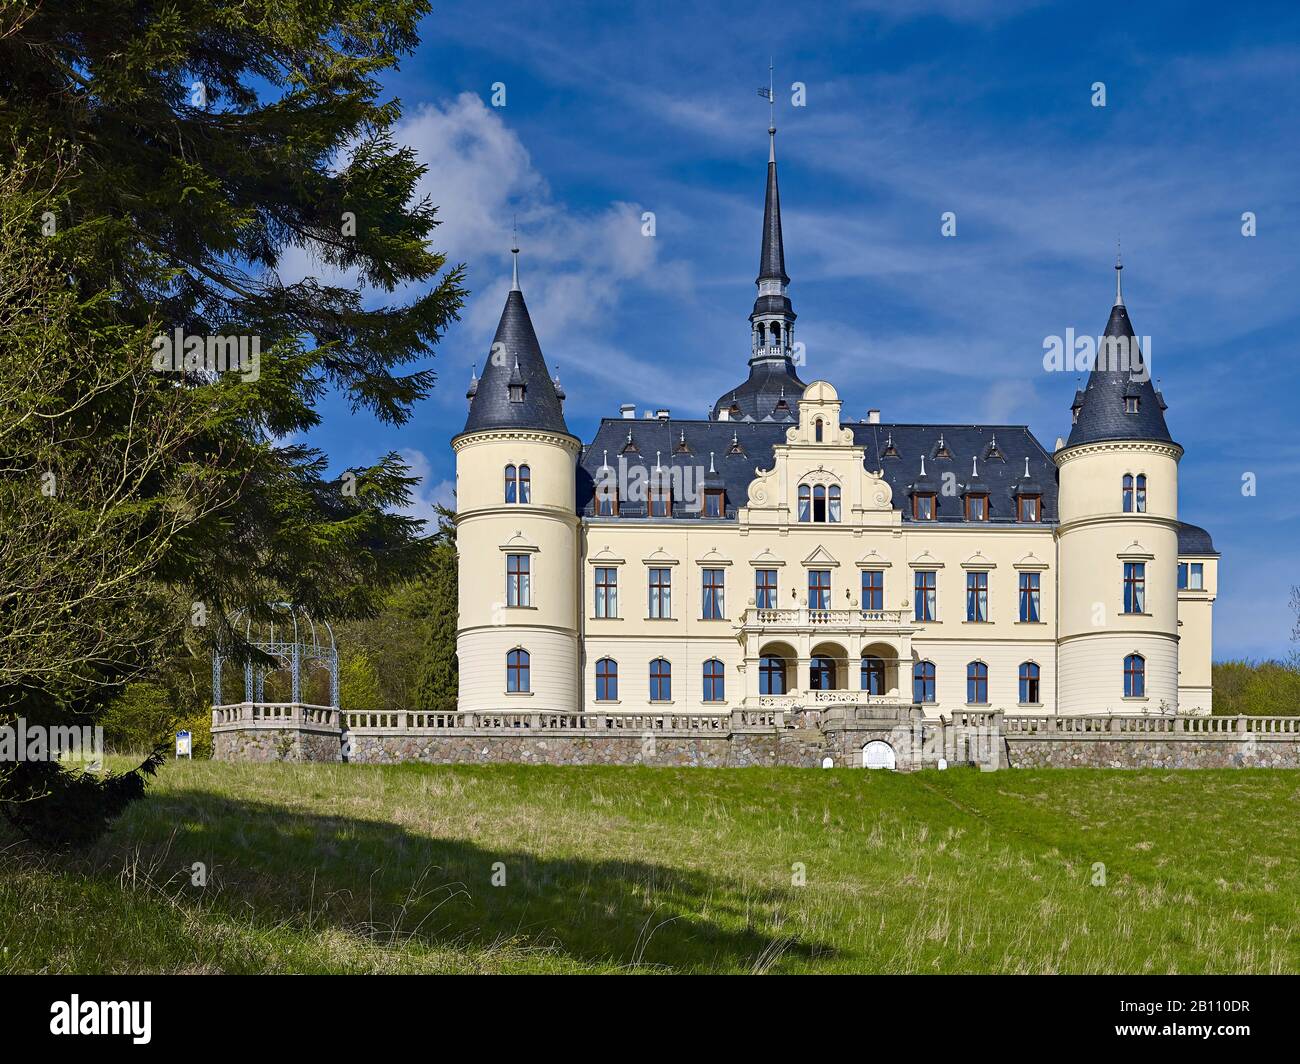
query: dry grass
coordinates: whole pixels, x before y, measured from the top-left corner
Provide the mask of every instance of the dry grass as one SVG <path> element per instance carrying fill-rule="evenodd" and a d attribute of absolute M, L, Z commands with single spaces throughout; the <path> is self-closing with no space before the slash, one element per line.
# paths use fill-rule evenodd
<path fill-rule="evenodd" d="M 1300 775 L 1283 772 L 956 771 L 905 776 L 857 771 L 282 765 L 195 763 L 174 764 L 101 846 L 76 860 L 43 858 L 10 841 L 0 856 L 0 971 L 508 972 L 512 971 L 933 972 L 1294 972 L 1300 969 L 1300 827 L 1294 818 Z M 204 865 L 206 886 L 192 884 L 195 863 Z"/>

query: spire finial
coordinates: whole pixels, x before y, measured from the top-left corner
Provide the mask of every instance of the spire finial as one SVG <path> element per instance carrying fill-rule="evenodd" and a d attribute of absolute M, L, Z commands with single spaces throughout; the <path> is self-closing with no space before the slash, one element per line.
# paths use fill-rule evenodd
<path fill-rule="evenodd" d="M 1121 285 L 1121 273 L 1123 268 L 1120 241 L 1117 237 L 1117 252 L 1115 268 L 1116 272 L 1116 289 L 1115 306 L 1124 306 Z"/>
<path fill-rule="evenodd" d="M 710 459 L 709 474 L 715 474 L 714 461 L 714 452 L 710 451 Z"/>
<path fill-rule="evenodd" d="M 520 250 L 517 237 L 517 214 L 514 223 L 512 247 L 511 252 L 513 257 L 512 272 L 512 291 L 520 291 L 518 268 L 518 257 Z"/>

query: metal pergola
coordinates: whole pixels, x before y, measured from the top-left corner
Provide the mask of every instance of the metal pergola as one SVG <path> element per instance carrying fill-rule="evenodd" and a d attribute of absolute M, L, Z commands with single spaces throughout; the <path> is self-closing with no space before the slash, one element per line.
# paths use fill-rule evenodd
<path fill-rule="evenodd" d="M 274 668 L 257 667 L 251 661 L 244 664 L 244 702 L 264 703 L 265 679 L 270 673 L 284 670 L 290 672 L 293 704 L 301 702 L 303 669 L 320 668 L 328 671 L 330 679 L 330 707 L 339 707 L 339 673 L 337 648 L 331 626 L 326 620 L 322 622 L 328 645 L 322 642 L 314 621 L 303 609 L 286 602 L 270 603 L 271 621 L 257 621 L 245 615 L 244 632 L 247 644 L 276 661 Z M 222 665 L 231 656 L 219 647 L 213 654 L 213 705 L 222 705 Z M 234 614 L 235 623 L 244 611 Z"/>

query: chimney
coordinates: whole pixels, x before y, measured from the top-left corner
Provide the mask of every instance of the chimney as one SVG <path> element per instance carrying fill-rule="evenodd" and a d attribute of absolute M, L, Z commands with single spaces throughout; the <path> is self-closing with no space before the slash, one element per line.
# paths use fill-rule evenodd
<path fill-rule="evenodd" d="M 631 403 L 625 403 L 620 405 L 620 411 L 622 419 L 635 419 L 635 405 Z"/>
<path fill-rule="evenodd" d="M 670 410 L 666 408 L 661 408 L 656 411 L 656 417 L 660 420 L 668 420 L 670 416 Z"/>
<path fill-rule="evenodd" d="M 869 409 L 867 415 L 867 424 L 880 424 L 880 409 Z"/>

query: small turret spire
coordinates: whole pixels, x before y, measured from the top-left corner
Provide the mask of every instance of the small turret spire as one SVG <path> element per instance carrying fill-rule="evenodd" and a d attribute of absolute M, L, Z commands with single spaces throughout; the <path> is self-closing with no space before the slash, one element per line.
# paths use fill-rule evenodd
<path fill-rule="evenodd" d="M 1117 238 L 1117 252 L 1115 268 L 1116 274 L 1116 287 L 1115 306 L 1124 306 L 1121 285 L 1121 275 L 1123 267 L 1121 253 L 1120 241 Z"/>

